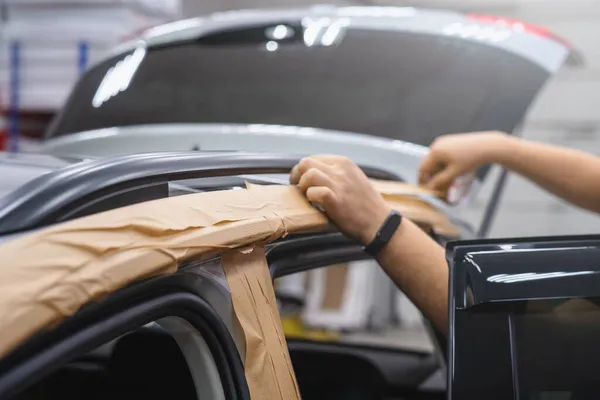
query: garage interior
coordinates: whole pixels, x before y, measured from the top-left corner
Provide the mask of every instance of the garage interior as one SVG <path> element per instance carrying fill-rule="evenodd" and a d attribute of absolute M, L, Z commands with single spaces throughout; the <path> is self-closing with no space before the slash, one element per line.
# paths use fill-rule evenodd
<path fill-rule="evenodd" d="M 295 0 L 82 0 L 2 0 L 1 5 L 0 50 L 0 150 L 8 152 L 39 152 L 42 141 L 51 121 L 60 111 L 79 78 L 111 49 L 133 38 L 145 29 L 173 21 L 192 19 L 202 15 L 247 9 L 294 8 L 326 6 L 323 1 Z M 367 0 L 345 1 L 328 0 L 326 4 L 338 6 L 391 7 L 411 7 L 450 10 L 477 15 L 494 15 L 543 27 L 567 41 L 580 52 L 585 62 L 581 66 L 562 70 L 544 87 L 517 130 L 518 134 L 525 138 L 577 149 L 600 155 L 600 0 Z M 598 234 L 600 216 L 577 208 L 549 194 L 519 176 L 509 174 L 488 234 L 489 238 Z M 320 340 L 340 340 L 345 343 L 408 349 L 434 354 L 437 350 L 418 311 L 404 295 L 399 295 L 394 306 L 402 316 L 396 326 L 367 330 L 345 331 L 336 326 L 332 335 L 321 327 L 307 330 L 297 326 L 295 303 L 289 305 L 293 317 L 284 320 L 284 330 Z M 493 166 L 491 174 L 475 199 L 461 207 L 466 220 L 476 227 L 481 223 L 495 188 L 495 183 L 503 171 Z M 318 279 L 327 281 L 334 298 L 322 298 L 322 310 L 342 309 L 343 292 L 352 287 L 336 287 L 347 278 L 347 270 L 338 266 L 320 275 Z M 280 289 L 294 293 L 305 284 L 301 276 L 281 282 Z M 382 272 L 371 279 L 379 281 L 388 279 Z M 438 385 L 443 376 L 431 378 L 432 385 Z M 386 281 L 384 291 L 391 288 Z"/>
<path fill-rule="evenodd" d="M 303 6 L 322 3 L 298 0 L 147 1 L 154 9 L 152 18 L 148 18 L 135 6 L 128 6 L 117 1 L 64 1 L 17 0 L 4 2 L 3 61 L 0 104 L 7 115 L 11 97 L 11 77 L 22 85 L 18 91 L 19 131 L 23 135 L 22 148 L 27 148 L 30 138 L 39 139 L 51 118 L 61 105 L 82 69 L 109 48 L 142 26 L 180 18 L 187 18 L 215 12 L 242 9 Z M 351 4 L 414 6 L 450 9 L 475 13 L 499 15 L 529 22 L 546 28 L 571 42 L 585 57 L 585 65 L 581 68 L 564 70 L 546 87 L 530 111 L 521 129 L 523 137 L 586 150 L 597 154 L 600 141 L 596 107 L 600 84 L 600 48 L 597 42 L 600 31 L 600 4 L 593 0 L 564 1 L 560 0 L 416 0 L 412 1 L 394 0 L 384 1 L 372 0 Z M 510 176 L 498 211 L 501 216 L 494 221 L 490 233 L 492 237 L 529 236 L 545 232 L 556 234 L 581 234 L 594 232 L 600 221 L 596 215 L 576 209 L 545 193 L 519 177 Z M 466 212 L 470 221 L 479 223 L 492 188 L 490 184 Z M 22 61 L 17 68 L 11 68 L 11 42 L 21 42 Z M 50 16 L 57 17 L 51 21 L 46 20 L 32 29 L 31 23 Z M 107 14 L 94 16 L 92 7 L 100 7 Z M 88 49 L 81 37 L 91 37 Z M 130 23 L 115 22 L 117 16 Z M 349 4 L 330 0 L 330 4 Z M 5 119 L 5 130 L 11 122 Z M 47 63 L 44 68 L 39 67 L 40 63 Z M 94 22 L 88 24 L 83 22 L 87 19 Z"/>

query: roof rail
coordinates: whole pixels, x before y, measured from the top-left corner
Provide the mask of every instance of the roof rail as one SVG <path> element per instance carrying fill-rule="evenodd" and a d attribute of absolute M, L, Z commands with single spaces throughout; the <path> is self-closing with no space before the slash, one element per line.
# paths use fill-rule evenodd
<path fill-rule="evenodd" d="M 168 196 L 168 182 L 189 179 L 255 174 L 271 174 L 288 173 L 301 158 L 280 155 L 233 152 L 214 153 L 188 152 L 168 152 L 131 155 L 80 162 L 37 178 L 0 200 L 0 233 L 13 233 L 35 228 L 110 209 Z M 370 178 L 389 180 L 402 180 L 396 174 L 372 168 L 362 168 Z"/>

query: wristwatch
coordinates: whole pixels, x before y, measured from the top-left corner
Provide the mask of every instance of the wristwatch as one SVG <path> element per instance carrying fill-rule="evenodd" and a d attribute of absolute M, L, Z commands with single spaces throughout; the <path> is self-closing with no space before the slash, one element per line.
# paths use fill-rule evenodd
<path fill-rule="evenodd" d="M 376 258 L 379 253 L 385 245 L 389 242 L 400 225 L 402 220 L 401 214 L 396 211 L 392 211 L 388 216 L 382 225 L 377 232 L 374 239 L 367 245 L 363 249 L 364 251 L 373 257 Z"/>

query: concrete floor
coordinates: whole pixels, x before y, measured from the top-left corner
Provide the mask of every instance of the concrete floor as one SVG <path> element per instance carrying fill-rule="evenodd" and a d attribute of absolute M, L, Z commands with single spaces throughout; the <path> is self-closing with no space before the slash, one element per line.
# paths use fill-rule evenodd
<path fill-rule="evenodd" d="M 411 329 L 395 327 L 379 333 L 353 333 L 342 336 L 341 341 L 347 343 L 371 345 L 409 350 L 415 350 L 427 352 L 434 352 L 434 345 L 430 339 L 427 331 L 423 328 L 411 328 Z"/>

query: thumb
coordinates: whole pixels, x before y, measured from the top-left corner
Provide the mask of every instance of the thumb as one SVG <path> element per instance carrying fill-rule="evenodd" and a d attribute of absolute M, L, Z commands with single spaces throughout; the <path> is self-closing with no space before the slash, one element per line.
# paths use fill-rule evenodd
<path fill-rule="evenodd" d="M 427 185 L 427 187 L 433 190 L 442 191 L 446 191 L 452 184 L 455 178 L 459 176 L 459 171 L 455 168 L 447 167 L 434 175 L 430 180 Z"/>

